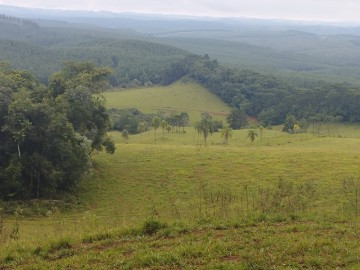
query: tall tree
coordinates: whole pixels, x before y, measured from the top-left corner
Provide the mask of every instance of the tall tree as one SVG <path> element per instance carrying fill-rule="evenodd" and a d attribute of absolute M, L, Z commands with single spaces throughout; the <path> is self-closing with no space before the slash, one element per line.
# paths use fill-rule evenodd
<path fill-rule="evenodd" d="M 248 131 L 247 137 L 253 144 L 253 142 L 256 138 L 258 135 L 258 134 L 254 129 L 253 131 L 252 129 Z"/>
<path fill-rule="evenodd" d="M 232 130 L 231 128 L 227 123 L 222 130 L 221 133 L 221 137 L 225 139 L 224 140 L 225 145 L 229 144 L 228 143 L 229 138 L 233 137 L 232 136 Z"/>
<path fill-rule="evenodd" d="M 163 120 L 161 122 L 161 127 L 163 131 L 163 137 L 166 129 L 167 129 L 168 125 L 167 121 Z"/>
<path fill-rule="evenodd" d="M 161 125 L 161 121 L 160 117 L 156 116 L 154 116 L 152 120 L 151 125 L 154 129 L 155 137 L 155 145 L 157 141 L 157 130 L 160 126 Z"/>
<path fill-rule="evenodd" d="M 129 133 L 127 129 L 124 129 L 121 133 L 122 138 L 126 141 L 129 139 Z"/>
<path fill-rule="evenodd" d="M 202 113 L 201 115 L 201 119 L 199 122 L 195 123 L 195 128 L 198 132 L 198 133 L 203 135 L 205 146 L 207 145 L 207 139 L 209 134 L 213 134 L 214 130 L 214 123 L 212 119 L 212 116 L 208 113 Z"/>

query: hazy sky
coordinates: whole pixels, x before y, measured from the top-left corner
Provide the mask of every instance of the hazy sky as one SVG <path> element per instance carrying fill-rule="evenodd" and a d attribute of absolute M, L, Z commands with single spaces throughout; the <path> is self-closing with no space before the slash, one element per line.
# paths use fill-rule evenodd
<path fill-rule="evenodd" d="M 13 5 L 28 7 L 49 8 L 76 10 L 104 10 L 118 12 L 130 11 L 130 12 L 174 14 L 226 17 L 281 18 L 299 20 L 346 21 L 360 21 L 360 0 L 90 0 L 86 1 L 72 0 L 53 1 L 49 0 L 0 0 L 0 4 Z"/>

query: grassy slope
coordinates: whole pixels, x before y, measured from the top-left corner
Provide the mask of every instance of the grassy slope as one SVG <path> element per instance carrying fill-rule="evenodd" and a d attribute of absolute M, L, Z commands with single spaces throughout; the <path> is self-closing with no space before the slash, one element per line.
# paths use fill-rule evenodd
<path fill-rule="evenodd" d="M 136 108 L 145 113 L 156 113 L 160 111 L 170 114 L 176 114 L 187 111 L 190 117 L 190 122 L 194 122 L 198 120 L 202 112 L 211 112 L 216 119 L 225 119 L 225 115 L 229 112 L 230 108 L 216 96 L 198 84 L 192 83 L 187 83 L 177 82 L 169 86 L 137 89 L 130 89 L 122 91 L 105 92 L 104 95 L 107 101 L 107 107 L 120 109 L 125 108 Z"/>
<path fill-rule="evenodd" d="M 114 156 L 95 152 L 92 157 L 95 166 L 91 176 L 81 186 L 79 192 L 82 207 L 72 213 L 56 213 L 47 217 L 25 218 L 6 218 L 0 222 L 0 269 L 96 269 L 244 269 L 357 269 L 360 264 L 359 219 L 355 217 L 355 192 L 342 190 L 344 178 L 354 179 L 359 188 L 359 126 L 347 125 L 324 125 L 322 129 L 323 138 L 310 133 L 292 135 L 281 132 L 276 128 L 264 132 L 263 136 L 252 143 L 247 139 L 247 130 L 234 131 L 229 146 L 223 146 L 220 133 L 213 134 L 208 140 L 209 146 L 205 148 L 193 127 L 186 128 L 186 133 L 163 133 L 159 129 L 157 145 L 154 145 L 154 130 L 138 135 L 131 135 L 126 143 L 116 131 L 111 133 L 117 144 L 118 149 Z M 222 102 L 198 85 L 192 83 L 183 85 L 179 82 L 167 87 L 105 93 L 110 108 L 138 107 L 145 112 L 155 112 L 160 109 L 168 113 L 186 111 L 190 113 L 190 121 L 196 121 L 203 110 L 214 112 L 217 117 L 228 110 Z M 140 224 L 151 217 L 170 224 L 153 235 L 147 235 Z M 274 195 L 280 183 L 279 178 L 292 186 L 292 193 L 287 197 L 278 198 Z M 291 209 L 298 199 L 304 203 L 303 209 Z M 280 202 L 281 208 L 274 207 L 274 198 Z"/>
<path fill-rule="evenodd" d="M 113 156 L 100 153 L 92 156 L 96 164 L 94 175 L 84 184 L 81 199 L 88 207 L 87 211 L 44 218 L 20 220 L 20 240 L 6 242 L 0 249 L 0 265 L 18 269 L 50 269 L 70 267 L 74 269 L 112 268 L 124 269 L 277 269 L 358 269 L 360 262 L 359 220 L 354 217 L 354 209 L 349 202 L 354 202 L 353 193 L 343 193 L 343 178 L 351 177 L 357 181 L 360 171 L 358 164 L 359 143 L 357 138 L 319 137 L 308 134 L 288 135 L 275 130 L 266 130 L 262 138 L 251 143 L 246 140 L 246 130 L 234 132 L 229 146 L 215 145 L 206 147 L 196 145 L 192 128 L 185 134 L 167 134 L 157 145 L 136 143 L 141 135 L 131 136 L 127 144 L 118 144 L 118 150 Z M 259 210 L 260 190 L 275 189 L 281 178 L 292 183 L 296 192 L 300 192 L 300 184 L 309 183 L 316 189 L 304 211 L 285 212 L 280 210 L 264 215 Z M 152 236 L 145 235 L 140 226 L 146 218 L 152 216 L 173 224 Z M 359 137 L 358 128 L 349 126 L 342 128 L 329 129 L 330 135 Z M 220 202 L 229 195 L 233 198 L 229 204 Z M 209 195 L 218 196 L 218 201 L 209 201 Z M 4 228 L 11 228 L 15 221 L 9 221 Z M 221 140 L 218 132 L 211 140 Z M 183 142 L 176 144 L 171 142 L 176 138 Z M 119 232 L 119 228 L 136 228 Z M 154 137 L 151 133 L 142 136 Z"/>

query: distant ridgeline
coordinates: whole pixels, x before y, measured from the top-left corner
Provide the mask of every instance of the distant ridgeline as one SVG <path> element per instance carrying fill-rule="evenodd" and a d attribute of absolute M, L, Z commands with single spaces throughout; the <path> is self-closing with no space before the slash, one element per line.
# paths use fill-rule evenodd
<path fill-rule="evenodd" d="M 206 54 L 204 57 L 192 55 L 187 56 L 176 63 L 172 64 L 169 70 L 165 73 L 163 83 L 168 84 L 186 76 L 198 82 L 210 90 L 223 99 L 226 103 L 239 110 L 243 111 L 250 116 L 255 117 L 261 122 L 266 125 L 273 124 L 280 124 L 284 122 L 287 116 L 291 115 L 298 119 L 303 119 L 314 122 L 332 120 L 351 122 L 360 122 L 360 88 L 349 84 L 331 84 L 311 89 L 300 89 L 286 83 L 273 76 L 264 75 L 248 70 L 239 70 L 222 67 L 216 60 L 211 60 Z"/>
<path fill-rule="evenodd" d="M 0 14 L 0 23 L 4 23 L 2 22 L 13 24 L 30 28 L 36 28 L 40 26 L 36 23 L 32 21 L 27 19 L 19 18 L 11 16 L 8 16 L 4 14 Z"/>
<path fill-rule="evenodd" d="M 111 30 L 84 28 L 85 29 L 73 28 L 68 25 L 60 27 L 40 26 L 36 23 L 29 20 L 0 15 L 0 60 L 10 62 L 14 68 L 29 70 L 43 83 L 47 83 L 50 75 L 61 67 L 64 61 L 91 61 L 101 66 L 109 66 L 114 70 L 109 79 L 112 86 L 138 86 L 152 84 L 158 84 L 163 80 L 162 75 L 170 65 L 187 55 L 186 51 L 170 46 L 139 40 L 139 36 L 129 31 L 112 33 Z"/>

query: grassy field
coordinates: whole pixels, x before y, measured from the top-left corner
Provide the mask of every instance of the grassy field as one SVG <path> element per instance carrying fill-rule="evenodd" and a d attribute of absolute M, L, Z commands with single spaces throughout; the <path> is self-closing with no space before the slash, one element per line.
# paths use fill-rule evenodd
<path fill-rule="evenodd" d="M 330 125 L 323 128 L 321 135 L 312 133 L 290 135 L 279 131 L 280 127 L 264 131 L 262 138 L 257 138 L 252 144 L 246 137 L 248 130 L 235 131 L 227 146 L 222 144 L 220 133 L 213 134 L 206 148 L 193 128 L 188 127 L 185 133 L 161 133 L 155 146 L 153 131 L 131 137 L 125 142 L 116 133 L 112 134 L 117 142 L 116 154 L 95 153 L 92 157 L 95 166 L 91 176 L 82 183 L 78 191 L 80 206 L 64 213 L 54 213 L 47 216 L 25 217 L 20 213 L 18 217 L 4 216 L 0 222 L 0 269 L 218 269 L 360 269 L 360 204 L 359 127 L 347 125 Z"/>
<path fill-rule="evenodd" d="M 228 146 L 222 145 L 219 132 L 213 135 L 207 148 L 201 145 L 202 141 L 191 127 L 184 133 L 166 133 L 153 145 L 153 133 L 133 136 L 125 143 L 118 137 L 118 149 L 115 155 L 100 153 L 94 155 L 95 168 L 91 177 L 83 182 L 79 192 L 81 207 L 72 212 L 54 214 L 48 217 L 5 217 L 1 222 L 0 266 L 5 269 L 87 269 L 99 268 L 108 269 L 291 269 L 358 269 L 360 265 L 359 210 L 358 196 L 360 181 L 358 128 L 353 126 L 332 126 L 325 129 L 329 136 L 321 137 L 310 134 L 289 135 L 276 130 L 265 130 L 263 136 L 252 143 L 246 138 L 247 130 L 235 131 Z M 146 219 L 155 230 L 154 234 L 148 232 L 144 226 Z"/>
<path fill-rule="evenodd" d="M 118 91 L 105 92 L 104 95 L 107 101 L 107 107 L 110 108 L 122 109 L 127 108 L 136 108 L 145 113 L 152 113 L 163 112 L 167 114 L 178 114 L 182 112 L 187 112 L 190 117 L 190 122 L 194 122 L 200 119 L 201 112 L 209 112 L 215 119 L 224 120 L 230 108 L 215 95 L 211 93 L 206 89 L 198 84 L 190 82 L 184 83 L 179 81 L 169 86 L 163 87 L 156 87 L 136 89 L 130 89 Z"/>

